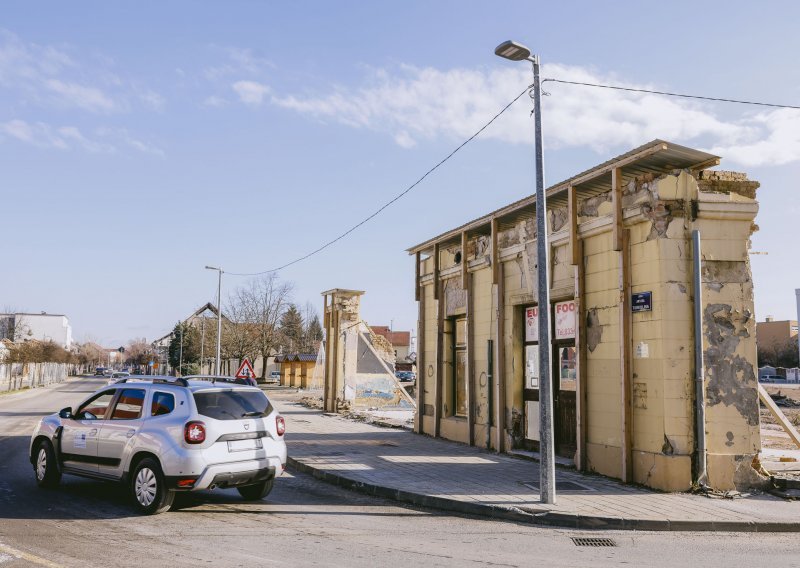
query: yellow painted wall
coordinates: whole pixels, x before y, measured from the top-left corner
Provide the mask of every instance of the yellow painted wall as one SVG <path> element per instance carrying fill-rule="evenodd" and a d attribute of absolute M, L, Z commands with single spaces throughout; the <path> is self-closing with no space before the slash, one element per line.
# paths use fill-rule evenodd
<path fill-rule="evenodd" d="M 693 483 L 692 461 L 695 448 L 694 405 L 694 330 L 691 231 L 698 228 L 703 236 L 703 305 L 707 318 L 704 329 L 709 483 L 716 488 L 744 488 L 755 479 L 749 463 L 760 447 L 756 384 L 747 372 L 755 362 L 755 325 L 752 284 L 748 261 L 749 236 L 758 204 L 742 195 L 701 193 L 694 177 L 684 171 L 654 179 L 624 179 L 627 186 L 623 199 L 625 228 L 629 230 L 630 292 L 652 292 L 652 311 L 631 313 L 631 459 L 634 481 L 665 490 L 685 490 Z M 583 244 L 584 290 L 579 318 L 587 328 L 581 343 L 586 346 L 584 375 L 587 400 L 584 409 L 586 468 L 615 478 L 622 475 L 622 385 L 620 357 L 620 253 L 612 249 L 612 203 L 599 195 L 583 212 L 578 225 Z M 470 270 L 473 300 L 471 366 L 475 445 L 485 446 L 488 420 L 487 339 L 503 340 L 505 375 L 497 378 L 505 384 L 504 414 L 499 420 L 506 449 L 521 445 L 525 436 L 523 391 L 524 369 L 523 307 L 535 304 L 534 241 L 530 240 L 530 222 L 522 219 L 515 228 L 504 228 L 501 241 L 504 296 L 504 337 L 494 338 L 497 313 L 492 297 L 492 269 L 488 262 Z M 437 363 L 437 308 L 431 280 L 424 285 L 424 370 L 420 370 L 426 406 L 434 404 Z M 574 272 L 560 217 L 559 221 L 551 254 L 551 296 L 559 300 L 574 287 Z M 449 384 L 450 348 L 444 345 L 440 436 L 469 443 L 466 419 L 451 417 Z M 461 247 L 450 244 L 441 253 L 442 270 L 455 265 L 453 253 Z M 422 418 L 423 431 L 433 435 L 435 424 L 429 410 Z M 480 250 L 479 260 L 488 257 L 484 242 L 471 240 L 467 250 Z M 424 279 L 433 272 L 432 258 L 420 268 Z M 725 375 L 726 364 L 745 370 L 743 374 Z M 724 347 L 718 348 L 720 328 Z"/>

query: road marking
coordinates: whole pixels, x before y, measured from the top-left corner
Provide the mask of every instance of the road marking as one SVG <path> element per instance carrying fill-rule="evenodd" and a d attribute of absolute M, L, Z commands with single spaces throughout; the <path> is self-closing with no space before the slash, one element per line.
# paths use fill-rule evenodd
<path fill-rule="evenodd" d="M 16 549 L 0 543 L 0 563 L 4 562 L 11 558 L 11 557 L 28 561 L 32 563 L 50 568 L 63 568 L 63 566 L 52 562 L 46 559 Z"/>

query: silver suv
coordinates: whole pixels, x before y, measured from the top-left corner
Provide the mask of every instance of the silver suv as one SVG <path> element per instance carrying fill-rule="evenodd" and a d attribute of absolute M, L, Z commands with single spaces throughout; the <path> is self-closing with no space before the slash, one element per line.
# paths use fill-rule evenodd
<path fill-rule="evenodd" d="M 287 454 L 284 438 L 285 422 L 259 388 L 234 383 L 227 377 L 211 377 L 200 380 L 175 379 L 168 377 L 131 377 L 103 387 L 73 410 L 69 407 L 41 419 L 32 436 L 29 456 L 40 487 L 56 487 L 63 473 L 127 483 L 136 508 L 145 515 L 169 510 L 176 492 L 233 487 L 247 500 L 261 500 L 271 491 L 275 477 L 284 472 Z"/>

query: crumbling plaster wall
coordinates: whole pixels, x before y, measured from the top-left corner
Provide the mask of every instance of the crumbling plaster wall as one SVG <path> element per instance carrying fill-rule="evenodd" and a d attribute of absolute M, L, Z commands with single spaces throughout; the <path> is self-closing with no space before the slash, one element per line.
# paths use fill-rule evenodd
<path fill-rule="evenodd" d="M 707 313 L 703 347 L 706 357 L 708 466 L 710 485 L 720 488 L 742 488 L 758 480 L 749 464 L 760 446 L 754 373 L 755 351 L 752 287 L 747 253 L 757 206 L 753 198 L 756 185 L 741 174 L 699 174 L 679 171 L 658 177 L 625 178 L 623 205 L 625 228 L 629 230 L 630 292 L 652 292 L 652 310 L 631 315 L 632 371 L 632 457 L 634 481 L 665 490 L 683 490 L 691 485 L 694 447 L 694 358 L 691 230 L 697 228 L 703 236 L 704 309 Z M 582 312 L 586 333 L 586 456 L 588 469 L 618 478 L 622 474 L 622 385 L 620 369 L 619 253 L 612 249 L 613 204 L 609 192 L 578 201 L 578 224 L 583 246 L 584 291 Z M 505 414 L 501 420 L 507 448 L 518 446 L 524 438 L 524 367 L 522 306 L 535 303 L 535 225 L 532 217 L 502 230 L 497 237 L 504 277 L 505 378 Z M 486 263 L 472 272 L 474 300 L 474 403 L 476 407 L 476 440 L 484 436 L 484 406 L 488 401 L 480 378 L 486 366 L 485 343 L 491 337 L 496 311 L 491 301 L 491 247 L 483 236 L 469 239 L 466 260 L 485 259 Z M 552 290 L 574 286 L 574 267 L 569 263 L 564 235 L 566 219 L 564 208 L 548 212 L 550 234 L 560 233 L 550 253 Z M 425 286 L 425 357 L 427 370 L 425 432 L 432 433 L 433 382 L 436 370 L 436 311 L 432 284 Z M 460 313 L 466 303 L 461 301 L 460 278 L 447 277 L 452 283 L 449 313 Z M 441 435 L 465 441 L 463 432 L 443 425 Z M 441 264 L 446 265 L 461 247 L 449 247 Z M 426 261 L 422 273 L 432 273 L 432 263 Z"/>

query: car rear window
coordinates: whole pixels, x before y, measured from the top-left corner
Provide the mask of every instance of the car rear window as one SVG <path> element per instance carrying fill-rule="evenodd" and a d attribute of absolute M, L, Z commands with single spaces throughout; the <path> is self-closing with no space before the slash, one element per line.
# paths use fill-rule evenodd
<path fill-rule="evenodd" d="M 230 389 L 230 390 L 194 392 L 194 398 L 199 414 L 218 420 L 236 420 L 248 417 L 266 416 L 272 411 L 272 407 L 266 396 L 261 391 L 238 389 Z"/>

